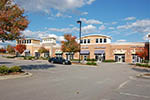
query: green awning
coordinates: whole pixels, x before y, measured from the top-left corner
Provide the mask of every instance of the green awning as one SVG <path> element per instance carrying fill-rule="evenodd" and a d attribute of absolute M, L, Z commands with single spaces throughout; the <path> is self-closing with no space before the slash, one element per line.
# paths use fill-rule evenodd
<path fill-rule="evenodd" d="M 55 54 L 58 55 L 62 55 L 64 53 L 61 51 L 56 51 Z"/>

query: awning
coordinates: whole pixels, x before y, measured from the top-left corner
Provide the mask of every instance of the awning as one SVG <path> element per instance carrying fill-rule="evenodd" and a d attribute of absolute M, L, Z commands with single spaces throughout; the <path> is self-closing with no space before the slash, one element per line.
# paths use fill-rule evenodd
<path fill-rule="evenodd" d="M 94 54 L 96 55 L 100 54 L 104 54 L 106 52 L 103 50 L 95 50 Z"/>
<path fill-rule="evenodd" d="M 84 55 L 89 55 L 90 54 L 89 50 L 83 50 L 79 52 L 81 53 L 79 54 Z"/>
<path fill-rule="evenodd" d="M 64 53 L 61 51 L 56 51 L 55 54 L 58 55 L 62 55 Z"/>
<path fill-rule="evenodd" d="M 73 55 L 75 53 L 73 52 L 67 52 L 64 54 L 69 55 Z"/>
<path fill-rule="evenodd" d="M 27 53 L 31 51 L 26 49 L 27 50 L 23 51 Z"/>

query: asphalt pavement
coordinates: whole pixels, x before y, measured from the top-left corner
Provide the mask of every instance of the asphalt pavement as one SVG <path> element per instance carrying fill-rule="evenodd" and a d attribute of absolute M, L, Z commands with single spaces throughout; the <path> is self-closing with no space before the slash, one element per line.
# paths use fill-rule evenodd
<path fill-rule="evenodd" d="M 17 65 L 19 65 L 23 67 L 25 71 L 31 72 L 33 75 L 32 77 L 15 79 L 1 80 L 0 83 L 0 100 L 150 100 L 150 80 L 148 79 L 136 78 L 137 73 L 138 74 L 142 72 L 135 70 L 132 69 L 130 65 L 123 63 L 125 64 L 113 63 L 101 63 L 100 65 L 96 66 L 68 65 L 50 64 L 49 62 L 45 61 L 36 61 L 38 60 L 32 61 L 22 60 L 8 59 L 0 57 L 0 64 L 2 65 L 4 64 L 8 66 Z"/>

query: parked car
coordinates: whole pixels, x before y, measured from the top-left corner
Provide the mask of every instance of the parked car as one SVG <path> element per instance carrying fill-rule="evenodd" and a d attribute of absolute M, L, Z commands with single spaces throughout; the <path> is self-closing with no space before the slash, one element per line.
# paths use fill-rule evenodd
<path fill-rule="evenodd" d="M 71 64 L 71 61 L 65 59 L 61 57 L 51 57 L 53 58 L 49 58 L 48 60 L 51 64 L 52 63 L 65 64 Z"/>

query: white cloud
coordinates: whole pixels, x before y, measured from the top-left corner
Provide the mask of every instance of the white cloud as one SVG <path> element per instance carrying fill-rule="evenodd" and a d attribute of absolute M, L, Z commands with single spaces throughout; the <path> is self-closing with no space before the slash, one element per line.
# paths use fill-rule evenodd
<path fill-rule="evenodd" d="M 16 41 L 6 41 L 4 42 L 0 41 L 0 48 L 7 47 L 5 46 L 10 45 L 15 46 L 16 45 Z"/>
<path fill-rule="evenodd" d="M 49 32 L 47 31 L 37 31 L 25 30 L 24 32 L 23 30 L 23 34 L 26 38 L 30 38 L 41 39 L 43 37 L 47 37 L 47 36 L 51 37 L 55 37 L 57 41 L 61 41 L 64 40 L 63 36 L 58 36 L 54 34 L 49 34 Z"/>
<path fill-rule="evenodd" d="M 144 35 L 143 40 L 150 40 L 149 36 L 150 34 L 149 32 L 148 34 Z"/>
<path fill-rule="evenodd" d="M 116 29 L 114 27 L 109 27 L 108 29 L 112 30 Z"/>
<path fill-rule="evenodd" d="M 88 20 L 84 18 L 80 18 L 80 20 L 87 24 L 103 24 L 103 22 L 99 21 L 100 20 L 90 19 Z"/>
<path fill-rule="evenodd" d="M 67 33 L 71 33 L 75 31 L 76 31 L 80 30 L 76 27 L 72 27 L 74 28 L 48 28 L 49 31 L 60 32 Z"/>
<path fill-rule="evenodd" d="M 88 15 L 88 12 L 82 12 L 81 15 Z"/>
<path fill-rule="evenodd" d="M 93 3 L 95 0 L 90 0 L 86 2 L 88 3 L 86 4 L 90 4 L 89 5 Z"/>
<path fill-rule="evenodd" d="M 150 19 L 144 19 L 142 20 L 138 20 L 135 22 L 128 24 L 116 27 L 118 28 L 116 29 L 130 29 L 134 32 L 145 33 L 150 33 Z"/>
<path fill-rule="evenodd" d="M 63 13 L 58 12 L 56 15 L 56 17 L 61 17 L 72 18 L 72 16 L 61 14 Z"/>
<path fill-rule="evenodd" d="M 126 40 L 122 39 L 120 40 L 115 41 L 117 42 L 128 42 Z"/>
<path fill-rule="evenodd" d="M 119 22 L 112 22 L 113 25 L 117 24 Z"/>
<path fill-rule="evenodd" d="M 130 20 L 135 20 L 137 18 L 135 17 L 128 17 L 123 20 L 129 21 Z"/>
<path fill-rule="evenodd" d="M 79 30 L 79 28 L 77 27 L 74 27 L 70 28 L 48 28 L 48 31 L 59 32 L 65 33 L 69 33 L 78 32 Z M 83 26 L 81 30 L 82 30 L 82 34 L 94 33 L 98 31 L 97 30 L 96 26 L 92 25 L 86 25 L 88 26 Z"/>
<path fill-rule="evenodd" d="M 52 12 L 51 11 L 51 9 L 53 9 L 64 12 L 65 11 L 69 10 L 73 10 L 77 8 L 79 8 L 85 5 L 89 5 L 93 3 L 95 0 L 16 0 L 14 1 L 26 10 L 26 11 L 33 12 L 40 12 L 38 11 L 42 12 L 40 11 L 48 13 Z"/>
<path fill-rule="evenodd" d="M 107 28 L 103 25 L 102 24 L 99 28 L 100 31 L 105 30 Z"/>
<path fill-rule="evenodd" d="M 86 25 L 88 26 L 84 26 L 82 29 L 82 34 L 94 33 L 98 31 L 97 30 L 96 26 L 90 25 Z"/>

